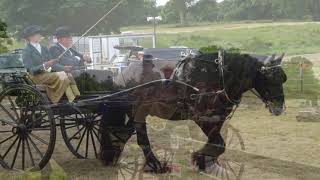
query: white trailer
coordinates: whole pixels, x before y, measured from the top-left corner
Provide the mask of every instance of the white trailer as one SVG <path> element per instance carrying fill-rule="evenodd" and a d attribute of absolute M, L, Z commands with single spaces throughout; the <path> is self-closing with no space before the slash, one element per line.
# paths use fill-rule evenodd
<path fill-rule="evenodd" d="M 123 53 L 113 47 L 116 46 L 142 46 L 146 48 L 155 48 L 155 38 L 154 34 L 149 34 L 143 33 L 139 34 L 129 33 L 124 33 L 117 35 L 105 35 L 91 36 L 85 37 L 79 41 L 75 44 L 75 48 L 81 53 L 86 53 L 90 55 L 93 60 L 93 62 L 89 68 L 94 69 L 101 69 L 99 70 L 107 69 L 110 65 L 110 59 L 114 56 Z M 80 37 L 75 37 L 73 39 L 75 43 Z"/>

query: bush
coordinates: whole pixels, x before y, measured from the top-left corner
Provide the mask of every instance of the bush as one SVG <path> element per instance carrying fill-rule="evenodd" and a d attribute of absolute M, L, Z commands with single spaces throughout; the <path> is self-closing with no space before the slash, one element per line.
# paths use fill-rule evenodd
<path fill-rule="evenodd" d="M 240 53 L 240 49 L 233 47 L 229 48 L 225 48 L 217 45 L 210 45 L 212 46 L 203 47 L 199 49 L 201 51 L 199 52 L 206 53 L 213 53 L 218 52 L 218 51 L 223 49 L 227 52 L 232 53 Z"/>

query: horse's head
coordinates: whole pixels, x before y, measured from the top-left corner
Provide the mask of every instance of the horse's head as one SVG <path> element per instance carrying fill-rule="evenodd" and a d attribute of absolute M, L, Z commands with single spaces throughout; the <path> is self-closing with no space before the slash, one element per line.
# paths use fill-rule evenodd
<path fill-rule="evenodd" d="M 284 99 L 283 84 L 287 79 L 285 72 L 281 67 L 283 56 L 276 58 L 273 56 L 267 59 L 262 62 L 258 61 L 260 59 L 252 56 L 237 54 L 227 54 L 225 58 L 225 64 L 223 65 L 224 71 L 223 76 L 221 73 L 221 69 L 215 61 L 218 57 L 217 53 L 213 54 L 202 54 L 201 56 L 187 57 L 180 62 L 177 66 L 173 79 L 178 80 L 199 88 L 197 85 L 201 82 L 201 84 L 205 84 L 206 88 L 211 88 L 211 90 L 216 88 L 212 86 L 218 85 L 220 89 L 224 89 L 230 99 L 230 96 L 234 102 L 241 98 L 241 94 L 250 89 L 255 88 L 261 98 L 267 105 L 271 113 L 275 115 L 283 114 L 285 101 Z M 226 84 L 221 83 L 223 79 Z"/>
<path fill-rule="evenodd" d="M 284 97 L 283 84 L 287 81 L 287 77 L 284 71 L 281 66 L 282 58 L 283 60 L 284 55 L 281 56 L 277 58 L 273 55 L 263 62 L 260 69 L 259 69 L 256 77 L 254 81 L 254 86 L 253 88 L 258 92 L 262 99 L 267 105 L 269 109 L 270 112 L 274 115 L 280 115 L 284 112 L 285 106 L 285 101 Z"/>

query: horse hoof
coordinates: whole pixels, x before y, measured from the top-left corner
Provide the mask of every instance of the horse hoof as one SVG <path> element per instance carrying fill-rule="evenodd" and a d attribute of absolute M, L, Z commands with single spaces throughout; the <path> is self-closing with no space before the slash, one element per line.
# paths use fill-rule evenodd
<path fill-rule="evenodd" d="M 199 153 L 199 152 L 196 152 L 192 153 L 192 163 L 196 170 L 202 171 L 206 171 L 208 167 L 212 167 L 216 165 L 214 164 L 217 164 L 217 158 L 210 156 L 202 154 Z"/>
<path fill-rule="evenodd" d="M 171 168 L 166 164 L 168 163 L 163 163 L 162 162 L 161 167 L 152 167 L 151 165 L 147 164 L 144 166 L 143 171 L 143 172 L 148 173 L 162 174 L 169 173 L 171 172 Z"/>

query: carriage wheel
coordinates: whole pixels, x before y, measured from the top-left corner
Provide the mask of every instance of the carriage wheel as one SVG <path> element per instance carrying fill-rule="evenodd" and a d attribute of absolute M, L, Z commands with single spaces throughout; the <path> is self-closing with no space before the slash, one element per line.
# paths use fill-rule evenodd
<path fill-rule="evenodd" d="M 245 151 L 245 145 L 242 137 L 239 131 L 231 125 L 227 124 L 226 128 L 222 129 L 222 135 L 225 140 L 227 149 L 233 151 L 232 153 L 228 154 L 223 154 L 219 157 L 216 170 L 216 176 L 220 177 L 222 179 L 233 180 L 237 180 L 241 179 L 242 175 L 243 174 L 245 165 L 244 162 L 238 162 L 233 159 L 237 156 L 237 151 L 239 152 Z"/>
<path fill-rule="evenodd" d="M 157 174 L 144 172 L 145 160 L 145 158 L 140 147 L 137 144 L 136 136 L 134 136 L 130 138 L 130 139 L 126 144 L 117 164 L 116 168 L 117 174 L 115 179 L 122 179 L 126 180 L 137 179 L 141 180 L 148 179 L 170 179 L 170 172 L 163 174 Z M 154 153 L 158 159 L 161 163 L 166 165 L 170 168 L 171 168 L 175 153 L 172 149 L 166 149 L 160 146 L 155 145 L 152 149 Z"/>
<path fill-rule="evenodd" d="M 174 150 L 173 150 L 169 148 L 165 148 L 160 146 L 156 146 L 152 148 L 155 155 L 161 163 L 163 165 L 167 168 L 168 168 L 168 170 L 167 172 L 163 174 L 159 174 L 149 173 L 144 172 L 143 167 L 145 164 L 140 168 L 139 173 L 139 178 L 140 180 L 149 179 L 157 179 L 166 180 L 171 178 L 171 170 L 173 167 L 173 162 L 175 153 Z M 144 161 L 144 156 L 143 159 Z"/>
<path fill-rule="evenodd" d="M 48 99 L 42 94 L 29 85 L 20 85 L 18 86 L 11 86 L 4 90 L 0 95 L 0 161 L 3 168 L 16 169 L 24 170 L 36 167 L 42 169 L 49 161 L 53 152 L 55 144 L 56 130 L 55 122 L 53 118 Z"/>
<path fill-rule="evenodd" d="M 231 125 L 226 121 L 224 126 L 221 130 L 221 135 L 225 141 L 226 147 L 226 152 L 230 149 L 230 153 L 225 153 L 219 156 L 215 163 L 211 163 L 210 167 L 206 168 L 207 169 L 203 172 L 200 173 L 212 179 L 218 179 L 237 180 L 241 179 L 245 166 L 244 162 L 240 162 L 236 161 L 237 152 L 240 151 L 240 152 L 245 150 L 245 145 L 243 139 L 238 130 Z M 199 134 L 193 132 L 191 135 L 193 135 L 191 140 L 196 142 L 192 143 L 194 147 L 193 150 L 198 149 L 202 145 L 206 143 L 206 138 L 203 132 L 201 137 Z M 211 162 L 213 158 L 208 156 L 204 156 L 207 162 Z M 195 129 L 194 128 L 189 130 L 191 131 Z M 189 128 L 193 128 L 190 125 Z M 202 141 L 204 143 L 198 143 Z"/>
<path fill-rule="evenodd" d="M 125 146 L 124 150 L 121 155 L 117 164 L 116 169 L 116 177 L 115 179 L 127 180 L 136 179 L 137 173 L 138 175 L 140 165 L 140 161 L 139 161 L 143 155 L 140 151 L 141 151 L 139 146 L 135 143 L 132 141 L 132 137 L 127 143 Z"/>
<path fill-rule="evenodd" d="M 225 141 L 227 151 L 229 150 L 233 152 L 229 153 L 225 153 L 220 156 L 215 164 L 208 168 L 206 170 L 203 174 L 213 178 L 216 179 L 237 180 L 240 180 L 244 171 L 245 166 L 244 162 L 239 162 L 233 159 L 237 156 L 237 152 L 241 151 L 240 152 L 245 150 L 245 146 L 242 137 L 237 129 L 235 128 L 231 125 L 230 124 L 226 124 L 225 128 L 221 129 L 221 133 Z"/>
<path fill-rule="evenodd" d="M 61 128 L 62 135 L 65 143 L 68 148 L 77 158 L 84 159 L 91 159 L 98 158 L 100 149 L 100 137 L 99 126 L 101 121 L 102 115 L 90 112 L 89 110 L 81 110 L 75 107 L 70 107 L 70 114 L 60 118 Z"/>

